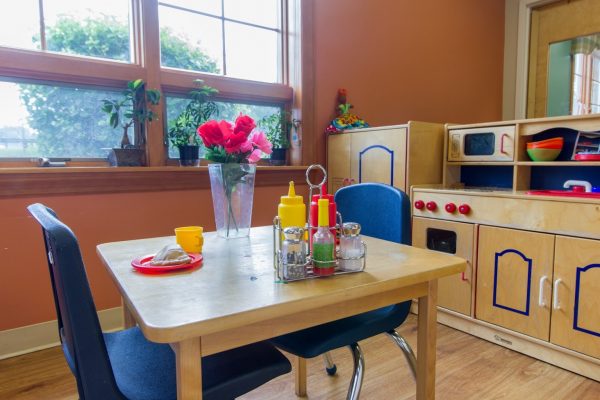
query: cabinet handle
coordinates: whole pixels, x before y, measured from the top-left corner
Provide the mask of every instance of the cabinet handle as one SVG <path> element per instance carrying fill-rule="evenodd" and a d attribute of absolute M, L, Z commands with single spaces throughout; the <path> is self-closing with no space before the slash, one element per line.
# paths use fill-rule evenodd
<path fill-rule="evenodd" d="M 467 266 L 465 271 L 461 273 L 461 280 L 464 281 L 469 281 L 469 278 L 466 277 L 466 270 L 470 267 L 470 263 L 471 262 L 467 261 Z"/>
<path fill-rule="evenodd" d="M 506 154 L 505 150 L 504 149 L 504 141 L 505 137 L 509 137 L 509 135 L 505 133 L 504 132 L 501 136 L 500 151 L 502 154 Z"/>
<path fill-rule="evenodd" d="M 540 307 L 544 307 L 546 306 L 544 293 L 544 289 L 545 283 L 548 279 L 548 277 L 546 276 L 542 276 L 539 283 L 539 298 L 538 303 Z"/>
<path fill-rule="evenodd" d="M 553 297 L 554 295 L 553 302 L 553 307 L 555 310 L 559 310 L 560 308 L 559 298 L 558 294 L 558 290 L 559 286 L 562 281 L 560 278 L 555 280 L 553 290 Z"/>

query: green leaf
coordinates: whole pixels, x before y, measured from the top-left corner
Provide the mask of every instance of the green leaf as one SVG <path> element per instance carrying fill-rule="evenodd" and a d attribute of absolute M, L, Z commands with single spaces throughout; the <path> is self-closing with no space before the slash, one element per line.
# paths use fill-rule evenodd
<path fill-rule="evenodd" d="M 119 121 L 119 117 L 118 113 L 114 113 L 110 115 L 110 121 L 109 123 L 112 128 L 116 128 L 118 125 Z"/>
<path fill-rule="evenodd" d="M 102 111 L 106 112 L 107 113 L 111 113 L 113 109 L 113 104 L 104 100 L 105 102 L 103 106 L 102 107 Z"/>

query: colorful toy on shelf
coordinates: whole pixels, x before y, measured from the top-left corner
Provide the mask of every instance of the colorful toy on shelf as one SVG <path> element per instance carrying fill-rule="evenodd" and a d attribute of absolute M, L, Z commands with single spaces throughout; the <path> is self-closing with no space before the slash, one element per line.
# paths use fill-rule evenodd
<path fill-rule="evenodd" d="M 347 102 L 347 90 L 342 88 L 338 90 L 336 111 L 339 115 L 331 121 L 330 125 L 326 129 L 326 133 L 338 133 L 344 130 L 369 127 L 369 124 L 355 114 L 351 113 L 350 111 L 353 107 L 353 105 Z"/>
<path fill-rule="evenodd" d="M 530 158 L 534 161 L 552 161 L 556 159 L 559 155 L 562 150 L 564 143 L 564 138 L 560 137 L 549 139 L 527 143 L 527 152 Z"/>

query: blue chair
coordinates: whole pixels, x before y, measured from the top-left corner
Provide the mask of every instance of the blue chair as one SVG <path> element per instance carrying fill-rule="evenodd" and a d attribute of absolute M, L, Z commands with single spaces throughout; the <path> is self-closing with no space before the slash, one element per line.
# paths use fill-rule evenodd
<path fill-rule="evenodd" d="M 118 332 L 102 334 L 77 240 L 72 231 L 57 218 L 53 211 L 40 204 L 33 204 L 28 207 L 29 212 L 42 226 L 63 352 L 70 368 L 76 379 L 80 399 L 133 399 L 156 400 L 177 399 L 175 356 L 169 344 L 158 344 L 147 341 L 137 327 Z M 254 389 L 274 378 L 290 371 L 291 366 L 287 358 L 271 345 L 264 341 L 202 358 L 202 369 L 203 399 L 233 399 Z"/>
<path fill-rule="evenodd" d="M 329 375 L 334 375 L 337 369 L 327 351 L 349 345 L 354 361 L 354 372 L 346 399 L 358 399 L 362 384 L 364 365 L 364 358 L 358 342 L 377 334 L 386 333 L 402 349 L 412 372 L 416 378 L 416 359 L 410 345 L 394 330 L 405 321 L 409 313 L 411 301 L 401 303 L 281 336 L 270 341 L 278 347 L 301 358 L 312 358 L 322 354 L 325 356 L 326 369 Z M 391 186 L 375 183 L 365 183 L 341 188 L 335 193 L 335 200 L 344 221 L 361 223 L 361 234 L 403 244 L 411 244 L 410 229 L 410 201 L 406 194 Z M 302 394 L 303 390 L 301 389 L 296 392 Z M 367 268 L 369 262 L 367 257 Z"/>

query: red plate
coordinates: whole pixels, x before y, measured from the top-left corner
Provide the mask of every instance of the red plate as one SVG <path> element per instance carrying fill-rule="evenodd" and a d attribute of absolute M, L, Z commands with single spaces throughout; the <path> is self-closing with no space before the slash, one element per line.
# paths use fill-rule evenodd
<path fill-rule="evenodd" d="M 574 160 L 585 161 L 600 161 L 600 154 L 596 153 L 591 153 L 585 154 L 586 153 L 582 154 L 576 154 L 574 158 L 576 159 Z"/>
<path fill-rule="evenodd" d="M 148 274 L 162 273 L 197 267 L 202 264 L 203 258 L 202 254 L 192 253 L 187 254 L 192 258 L 191 262 L 184 264 L 180 264 L 164 266 L 155 266 L 150 264 L 150 262 L 154 257 L 154 255 L 139 257 L 133 260 L 131 264 L 137 271 Z"/>

